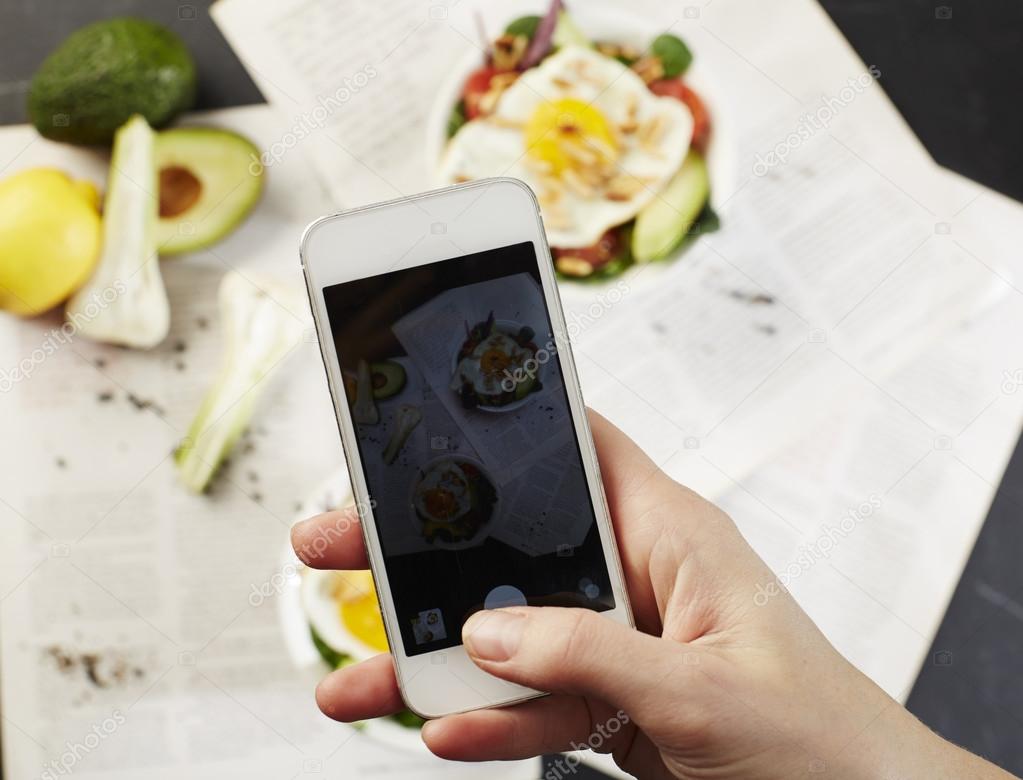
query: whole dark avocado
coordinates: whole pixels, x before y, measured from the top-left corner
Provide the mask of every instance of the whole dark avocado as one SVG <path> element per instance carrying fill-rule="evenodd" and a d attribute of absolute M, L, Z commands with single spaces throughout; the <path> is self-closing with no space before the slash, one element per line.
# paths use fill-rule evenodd
<path fill-rule="evenodd" d="M 175 33 L 158 24 L 135 18 L 118 18 L 94 23 L 75 31 L 43 62 L 32 81 L 28 98 L 28 113 L 33 124 L 42 135 L 53 140 L 81 144 L 110 144 L 116 130 L 134 114 L 142 114 L 153 128 L 163 126 L 194 103 L 196 89 L 196 66 L 185 45 Z"/>

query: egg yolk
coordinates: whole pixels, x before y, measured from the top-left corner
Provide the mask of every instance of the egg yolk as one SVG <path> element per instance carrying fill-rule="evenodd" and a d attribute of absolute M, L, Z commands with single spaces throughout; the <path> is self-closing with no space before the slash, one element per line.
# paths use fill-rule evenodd
<path fill-rule="evenodd" d="M 383 652 L 388 651 L 388 644 L 371 575 L 367 572 L 346 572 L 343 576 L 347 581 L 338 589 L 337 598 L 341 622 L 354 637 L 372 649 Z"/>
<path fill-rule="evenodd" d="M 601 166 L 614 162 L 618 151 L 617 143 L 609 122 L 599 110 L 590 104 L 576 98 L 565 98 L 541 103 L 526 123 L 524 133 L 527 155 L 548 165 L 553 174 L 558 175 L 567 169 L 580 169 L 596 165 Z"/>
<path fill-rule="evenodd" d="M 426 510 L 432 517 L 441 518 L 447 518 L 453 515 L 458 508 L 457 500 L 455 496 L 451 491 L 440 487 L 424 490 L 423 497 L 423 502 Z"/>
<path fill-rule="evenodd" d="M 492 348 L 485 351 L 480 359 L 480 367 L 485 374 L 491 375 L 500 373 L 507 369 L 510 363 L 510 356 L 500 348 Z"/>

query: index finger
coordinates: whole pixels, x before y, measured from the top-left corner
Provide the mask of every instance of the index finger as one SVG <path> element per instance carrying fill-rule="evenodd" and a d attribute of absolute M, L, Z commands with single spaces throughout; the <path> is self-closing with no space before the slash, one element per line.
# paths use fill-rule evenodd
<path fill-rule="evenodd" d="M 291 530 L 291 541 L 295 552 L 302 562 L 314 569 L 330 569 L 353 570 L 369 568 L 359 516 L 355 505 L 321 514 L 295 524 Z"/>

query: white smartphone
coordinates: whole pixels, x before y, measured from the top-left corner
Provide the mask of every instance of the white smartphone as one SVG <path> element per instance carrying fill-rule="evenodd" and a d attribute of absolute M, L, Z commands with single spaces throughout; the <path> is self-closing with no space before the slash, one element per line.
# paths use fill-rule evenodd
<path fill-rule="evenodd" d="M 542 693 L 497 679 L 473 665 L 460 642 L 463 623 L 477 610 L 514 605 L 557 605 L 591 609 L 613 620 L 632 625 L 631 613 L 537 201 L 527 185 L 511 178 L 473 182 L 325 217 L 307 227 L 299 252 L 399 686 L 409 709 L 426 718 L 523 701 Z"/>

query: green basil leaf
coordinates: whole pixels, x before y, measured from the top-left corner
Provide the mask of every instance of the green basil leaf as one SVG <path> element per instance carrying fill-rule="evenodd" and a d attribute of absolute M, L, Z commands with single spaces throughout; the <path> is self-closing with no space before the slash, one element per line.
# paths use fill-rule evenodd
<path fill-rule="evenodd" d="M 651 48 L 653 55 L 659 58 L 663 66 L 665 78 L 675 78 L 683 74 L 692 62 L 693 56 L 691 52 L 682 40 L 672 34 L 662 34 L 653 41 Z"/>
<path fill-rule="evenodd" d="M 541 16 L 530 15 L 518 18 L 509 23 L 505 29 L 505 33 L 516 36 L 523 36 L 532 39 L 541 20 Z"/>

